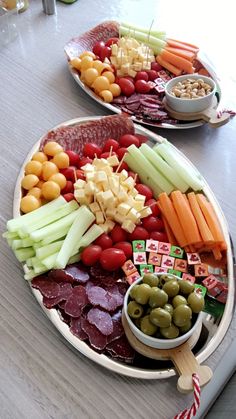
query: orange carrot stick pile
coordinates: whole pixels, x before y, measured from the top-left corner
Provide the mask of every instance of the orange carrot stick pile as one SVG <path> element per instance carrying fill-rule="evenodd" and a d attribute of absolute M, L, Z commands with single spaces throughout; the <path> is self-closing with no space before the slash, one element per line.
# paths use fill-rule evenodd
<path fill-rule="evenodd" d="M 167 43 L 166 47 L 162 49 L 161 53 L 156 57 L 156 61 L 166 69 L 171 72 L 177 76 L 183 73 L 191 74 L 194 73 L 193 61 L 196 57 L 199 50 L 197 46 L 180 41 L 172 39 L 167 39 Z"/>
<path fill-rule="evenodd" d="M 158 205 L 162 213 L 168 238 L 171 243 L 179 244 L 179 246 L 184 247 L 186 251 L 196 252 L 211 251 L 217 261 L 222 258 L 222 251 L 228 249 L 218 220 L 212 205 L 203 194 L 199 193 L 195 194 L 194 192 L 184 194 L 180 191 L 173 191 L 169 197 L 166 193 L 160 193 L 158 200 Z"/>

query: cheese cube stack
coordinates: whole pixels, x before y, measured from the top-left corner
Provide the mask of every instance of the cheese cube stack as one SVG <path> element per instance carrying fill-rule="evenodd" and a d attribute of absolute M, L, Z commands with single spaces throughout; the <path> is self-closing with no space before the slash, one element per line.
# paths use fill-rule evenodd
<path fill-rule="evenodd" d="M 106 159 L 101 159 L 95 158 L 91 164 L 87 164 L 82 167 L 86 180 L 78 179 L 74 185 L 75 190 L 74 195 L 80 205 L 87 205 L 94 214 L 96 218 L 96 223 L 106 232 L 110 232 L 113 228 L 115 223 L 119 223 L 126 232 L 132 233 L 138 223 L 139 224 L 141 219 L 151 214 L 151 209 L 145 206 L 145 196 L 139 194 L 135 187 L 135 180 L 129 176 L 127 171 L 123 170 L 119 173 L 114 172 L 113 167 L 119 166 L 119 162 L 116 156 L 111 156 Z"/>

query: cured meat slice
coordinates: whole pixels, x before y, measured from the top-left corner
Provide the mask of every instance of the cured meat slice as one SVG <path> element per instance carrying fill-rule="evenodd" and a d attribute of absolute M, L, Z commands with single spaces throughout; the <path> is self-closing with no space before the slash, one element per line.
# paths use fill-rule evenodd
<path fill-rule="evenodd" d="M 65 305 L 64 308 L 65 313 L 71 316 L 72 317 L 80 317 L 82 310 L 82 308 L 88 303 L 86 291 L 83 286 L 80 285 L 74 288 L 73 287 L 73 292 L 67 300 Z"/>
<path fill-rule="evenodd" d="M 108 344 L 117 339 L 118 339 L 124 335 L 124 330 L 122 325 L 121 320 L 116 320 L 112 319 L 113 323 L 113 331 L 107 338 L 107 342 Z"/>
<path fill-rule="evenodd" d="M 107 342 L 107 337 L 100 332 L 97 328 L 97 327 L 91 324 L 85 317 L 81 317 L 81 327 L 82 329 L 88 336 L 90 344 L 93 348 L 98 350 L 101 351 L 106 348 Z"/>
<path fill-rule="evenodd" d="M 43 138 L 41 142 L 40 149 L 42 149 L 47 142 L 52 140 L 58 142 L 63 148 L 72 150 L 81 155 L 85 144 L 89 142 L 92 142 L 102 146 L 107 138 L 113 138 L 117 140 L 124 134 L 134 134 L 134 126 L 132 121 L 128 117 L 121 115 L 112 115 L 97 120 L 75 125 L 70 127 L 61 127 L 47 133 Z"/>
<path fill-rule="evenodd" d="M 87 290 L 87 294 L 89 302 L 93 305 L 97 306 L 98 305 L 106 309 L 107 301 L 107 293 L 103 288 L 96 286 L 94 286 Z"/>
<path fill-rule="evenodd" d="M 116 308 L 123 305 L 123 301 L 124 299 L 123 295 L 119 292 L 119 289 L 117 285 L 116 285 L 112 286 L 112 287 L 108 289 L 108 294 L 114 297 L 116 301 L 117 306 Z"/>
<path fill-rule="evenodd" d="M 91 308 L 87 315 L 87 319 L 89 323 L 94 325 L 102 334 L 106 336 L 110 335 L 113 331 L 113 324 L 112 319 L 109 313 L 106 312 L 97 308 Z"/>
<path fill-rule="evenodd" d="M 84 330 L 82 330 L 81 323 L 81 318 L 73 318 L 71 319 L 70 330 L 72 334 L 73 334 L 83 341 L 86 341 L 84 340 L 88 339 L 88 335 L 86 334 Z"/>
<path fill-rule="evenodd" d="M 59 296 L 60 294 L 60 288 L 59 284 L 58 284 L 45 276 L 41 276 L 34 278 L 31 283 L 32 287 L 37 289 L 40 290 L 40 291 L 44 297 L 51 298 L 55 298 Z"/>
<path fill-rule="evenodd" d="M 57 269 L 51 270 L 47 277 L 51 278 L 57 282 L 68 282 L 72 283 L 77 282 L 82 284 L 86 283 L 89 279 L 89 274 L 86 269 L 82 264 L 71 264 L 73 265 L 69 265 L 64 269 Z"/>
<path fill-rule="evenodd" d="M 50 309 L 54 307 L 58 304 L 64 302 L 69 298 L 72 293 L 72 288 L 71 284 L 67 283 L 60 283 L 59 285 L 60 289 L 60 293 L 57 297 L 51 298 L 50 298 L 43 296 L 43 304 L 44 304 L 46 308 Z M 60 307 L 64 308 L 65 303 Z"/>
<path fill-rule="evenodd" d="M 132 362 L 134 358 L 135 352 L 133 348 L 130 345 L 125 335 L 124 335 L 117 339 L 116 339 L 111 342 L 106 346 L 106 350 L 113 356 L 118 358 L 126 362 Z"/>

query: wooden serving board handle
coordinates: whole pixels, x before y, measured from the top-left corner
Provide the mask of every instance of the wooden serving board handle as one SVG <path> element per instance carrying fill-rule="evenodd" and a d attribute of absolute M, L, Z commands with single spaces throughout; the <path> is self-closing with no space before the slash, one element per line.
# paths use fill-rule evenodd
<path fill-rule="evenodd" d="M 212 109 L 207 109 L 200 114 L 200 119 L 202 119 L 206 121 L 211 127 L 216 128 L 221 126 L 225 124 L 229 121 L 230 117 L 230 114 L 226 113 L 223 113 L 221 117 L 218 118 L 216 109 L 210 108 Z"/>
<path fill-rule="evenodd" d="M 168 351 L 170 357 L 176 368 L 176 369 L 180 376 L 177 383 L 177 389 L 182 393 L 187 393 L 192 391 L 193 387 L 192 374 L 197 373 L 199 377 L 201 387 L 207 384 L 211 379 L 213 374 L 211 369 L 207 366 L 202 366 L 200 365 L 192 352 L 188 342 L 186 342 L 178 347 L 172 349 Z"/>

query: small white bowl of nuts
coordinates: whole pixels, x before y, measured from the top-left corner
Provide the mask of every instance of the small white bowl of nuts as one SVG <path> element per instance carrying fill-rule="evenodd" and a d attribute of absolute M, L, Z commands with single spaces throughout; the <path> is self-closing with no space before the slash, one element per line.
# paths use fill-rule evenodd
<path fill-rule="evenodd" d="M 193 74 L 189 75 L 186 74 L 172 79 L 166 84 L 165 89 L 166 104 L 172 109 L 177 112 L 184 113 L 194 113 L 201 112 L 210 107 L 211 107 L 216 90 L 216 84 L 212 78 L 197 74 Z"/>

